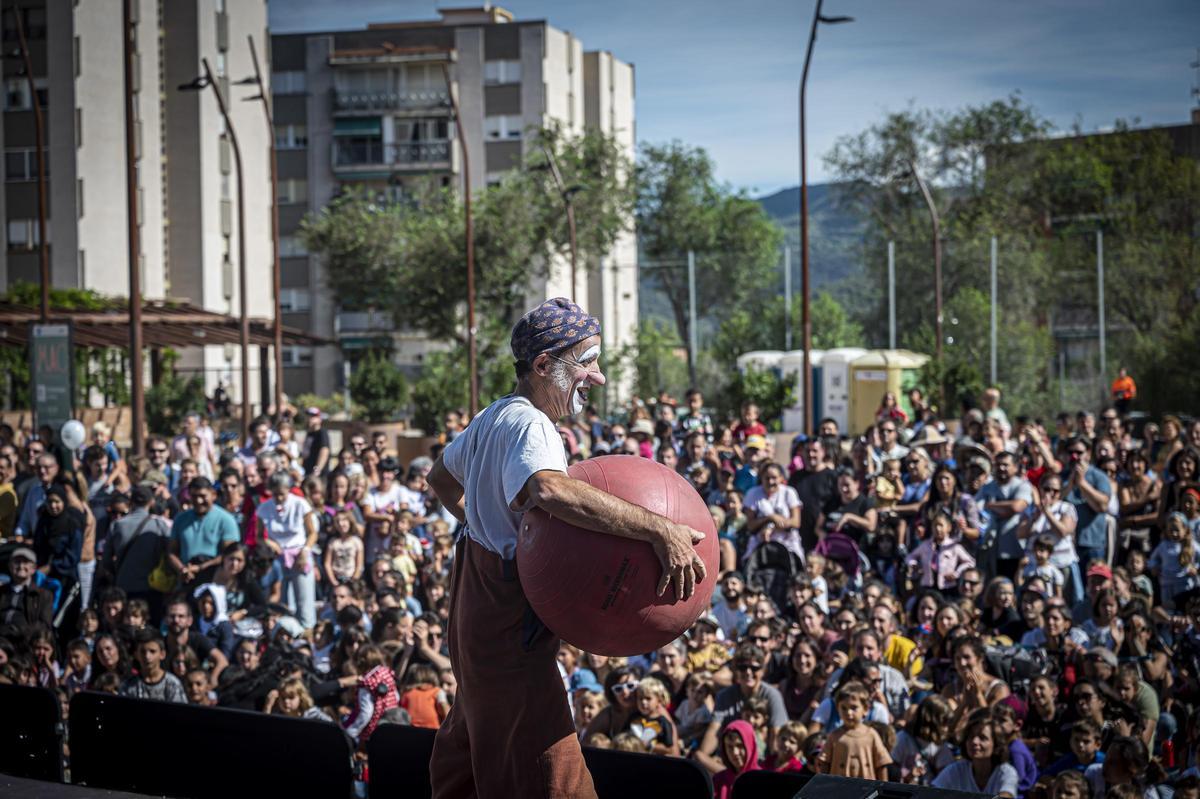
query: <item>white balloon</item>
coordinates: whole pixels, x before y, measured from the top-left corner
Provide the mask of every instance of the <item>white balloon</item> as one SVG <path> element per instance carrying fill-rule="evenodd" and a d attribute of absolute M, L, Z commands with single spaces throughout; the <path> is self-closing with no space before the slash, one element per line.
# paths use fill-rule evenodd
<path fill-rule="evenodd" d="M 64 446 L 71 450 L 76 450 L 84 444 L 86 437 L 86 430 L 83 424 L 77 420 L 70 420 L 62 425 L 60 432 L 60 437 Z"/>

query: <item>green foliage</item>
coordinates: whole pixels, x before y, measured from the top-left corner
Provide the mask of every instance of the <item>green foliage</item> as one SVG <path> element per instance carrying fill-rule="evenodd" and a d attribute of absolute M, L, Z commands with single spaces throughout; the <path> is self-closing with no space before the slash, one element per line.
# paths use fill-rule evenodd
<path fill-rule="evenodd" d="M 607 360 L 610 365 L 615 361 L 618 369 L 632 369 L 634 376 L 634 395 L 640 397 L 656 397 L 663 390 L 676 397 L 681 397 L 689 386 L 687 364 L 679 353 L 682 348 L 674 332 L 661 322 L 650 320 L 639 325 L 635 343 L 620 350 Z"/>
<path fill-rule="evenodd" d="M 1200 284 L 1200 261 L 1196 249 L 1197 211 L 1200 206 L 1200 166 L 1193 158 L 1175 154 L 1166 134 L 1156 131 L 1129 131 L 1120 123 L 1116 134 L 1047 139 L 1048 123 L 1030 106 L 1016 97 L 942 114 L 911 110 L 892 114 L 859 135 L 840 139 L 826 162 L 850 186 L 845 195 L 871 218 L 862 251 L 869 275 L 855 315 L 877 347 L 886 342 L 886 241 L 896 241 L 897 325 L 901 346 L 934 354 L 934 297 L 930 218 L 908 166 L 910 158 L 929 184 L 942 222 L 945 363 L 928 366 L 928 378 L 944 377 L 951 396 L 976 390 L 988 370 L 988 264 L 990 238 L 998 237 L 999 324 L 998 375 L 1008 411 L 1046 414 L 1079 392 L 1073 386 L 1056 384 L 1051 325 L 1067 316 L 1074 327 L 1086 329 L 1095 324 L 1096 230 L 1104 230 L 1110 364 L 1120 360 L 1157 387 L 1153 404 L 1177 409 L 1191 404 L 1187 380 L 1176 377 L 1180 340 L 1191 336 L 1200 296 L 1190 289 Z M 1084 362 L 1074 368 L 1086 374 L 1096 367 Z"/>
<path fill-rule="evenodd" d="M 145 390 L 145 406 L 148 429 L 153 433 L 167 435 L 179 429 L 183 417 L 189 412 L 204 409 L 207 401 L 201 376 L 181 377 L 175 374 L 174 365 L 178 358 L 178 352 L 168 349 L 163 351 L 162 359 L 163 371 L 161 380 Z"/>
<path fill-rule="evenodd" d="M 740 309 L 755 308 L 768 301 L 777 282 L 778 251 L 783 235 L 759 203 L 716 182 L 713 161 L 703 149 L 689 147 L 677 141 L 666 145 L 643 145 L 638 169 L 636 214 L 641 247 L 650 262 L 662 262 L 662 268 L 653 268 L 645 279 L 651 287 L 660 289 L 669 301 L 679 340 L 689 341 L 689 300 L 687 271 L 678 267 L 692 251 L 696 260 L 695 277 L 697 305 L 707 316 L 724 317 Z M 689 357 L 689 375 L 696 380 L 696 366 Z"/>
<path fill-rule="evenodd" d="M 358 362 L 352 372 L 349 385 L 352 402 L 361 405 L 368 422 L 377 423 L 392 421 L 406 405 L 409 389 L 407 382 L 403 374 L 386 353 L 373 350 Z"/>
<path fill-rule="evenodd" d="M 413 383 L 411 398 L 414 426 L 428 432 L 440 430 L 446 411 L 468 408 L 469 399 L 468 351 L 465 345 L 456 345 L 450 350 L 426 355 L 420 376 Z M 491 319 L 480 327 L 477 337 L 480 403 L 482 407 L 514 390 L 515 376 L 512 358 L 508 346 L 509 329 L 505 323 Z"/>
<path fill-rule="evenodd" d="M 783 350 L 786 342 L 784 297 L 778 296 L 767 299 L 759 308 L 740 308 L 730 311 L 722 320 L 713 338 L 710 351 L 717 364 L 731 372 L 735 370 L 737 357 L 744 353 L 757 350 Z M 813 348 L 821 350 L 843 347 L 864 346 L 866 338 L 861 325 L 852 319 L 843 306 L 829 292 L 819 292 L 813 298 L 810 306 Z M 802 310 L 798 301 L 794 301 L 792 311 L 792 342 L 794 350 L 802 348 Z"/>
<path fill-rule="evenodd" d="M 793 401 L 794 374 L 777 377 L 774 372 L 759 370 L 751 366 L 745 372 L 735 373 L 732 379 L 720 396 L 720 410 L 726 418 L 736 418 L 743 403 L 752 402 L 759 406 L 762 420 L 772 430 L 780 430 L 783 409 L 791 405 Z"/>
<path fill-rule="evenodd" d="M 309 249 L 326 260 L 330 286 L 342 307 L 389 310 L 400 325 L 413 321 L 434 340 L 464 343 L 466 281 L 465 214 L 458 192 L 425 185 L 409 203 L 381 203 L 364 193 L 347 193 L 304 221 L 301 231 Z M 623 227 L 633 201 L 628 174 L 631 170 L 613 139 L 595 132 L 569 138 L 552 129 L 534 133 L 539 146 L 524 169 L 508 173 L 500 184 L 483 188 L 472 196 L 477 304 L 494 318 L 513 322 L 522 310 L 530 279 L 546 274 L 553 255 L 568 250 L 563 201 L 548 172 L 538 168 L 542 143 L 555 154 L 568 186 L 587 186 L 575 194 L 579 250 L 584 255 L 607 251 Z"/>
<path fill-rule="evenodd" d="M 317 408 L 329 416 L 342 413 L 344 409 L 344 396 L 340 393 L 324 396 L 313 393 L 302 393 L 292 398 L 292 403 L 301 410 L 311 407 Z M 351 403 L 351 418 L 365 418 L 366 411 L 362 406 L 355 403 L 352 398 Z"/>

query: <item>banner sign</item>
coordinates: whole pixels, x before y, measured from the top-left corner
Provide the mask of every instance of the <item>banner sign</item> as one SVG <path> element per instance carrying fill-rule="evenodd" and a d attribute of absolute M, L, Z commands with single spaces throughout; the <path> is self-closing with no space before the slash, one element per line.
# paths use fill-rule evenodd
<path fill-rule="evenodd" d="M 35 422 L 35 430 L 42 425 L 49 425 L 57 432 L 63 423 L 73 418 L 73 388 L 74 366 L 70 323 L 35 324 L 31 325 L 30 347 L 31 393 Z"/>

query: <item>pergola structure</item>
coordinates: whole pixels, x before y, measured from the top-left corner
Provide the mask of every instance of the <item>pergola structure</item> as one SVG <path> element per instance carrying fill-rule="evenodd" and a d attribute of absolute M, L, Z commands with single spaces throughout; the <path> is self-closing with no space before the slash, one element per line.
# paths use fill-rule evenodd
<path fill-rule="evenodd" d="M 144 303 L 142 311 L 143 342 L 148 350 L 240 343 L 238 317 L 218 313 L 181 302 L 151 302 Z M 128 349 L 130 320 L 126 300 L 114 300 L 110 307 L 101 309 L 70 309 L 50 307 L 48 323 L 71 321 L 73 344 L 84 347 Z M 0 302 L 0 346 L 24 347 L 28 344 L 30 324 L 41 320 L 37 307 Z M 274 345 L 273 323 L 270 319 L 250 318 L 250 346 L 270 347 Z M 285 326 L 283 330 L 283 344 L 293 346 L 316 346 L 328 343 L 325 339 Z"/>

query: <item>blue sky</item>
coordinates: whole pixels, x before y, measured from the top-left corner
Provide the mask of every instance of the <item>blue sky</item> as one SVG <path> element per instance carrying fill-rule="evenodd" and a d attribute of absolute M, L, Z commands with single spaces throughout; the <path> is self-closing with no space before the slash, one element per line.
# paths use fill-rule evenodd
<path fill-rule="evenodd" d="M 854 15 L 855 23 L 821 28 L 809 77 L 808 108 L 809 175 L 813 183 L 831 177 L 820 159 L 839 137 L 859 132 L 887 113 L 909 106 L 950 109 L 1003 97 L 1016 90 L 1062 130 L 1078 122 L 1087 130 L 1110 126 L 1117 118 L 1139 118 L 1143 124 L 1179 123 L 1188 120 L 1200 34 L 1200 0 L 826 0 L 823 13 Z M 636 66 L 638 139 L 644 141 L 680 140 L 706 148 L 717 163 L 719 176 L 735 186 L 761 194 L 798 183 L 797 89 L 814 0 L 511 0 L 499 3 L 521 19 L 543 19 L 580 37 L 586 49 L 605 49 Z M 273 32 L 350 29 L 372 22 L 435 19 L 437 5 L 466 6 L 467 0 L 439 3 L 417 0 L 270 0 L 270 22 Z"/>

